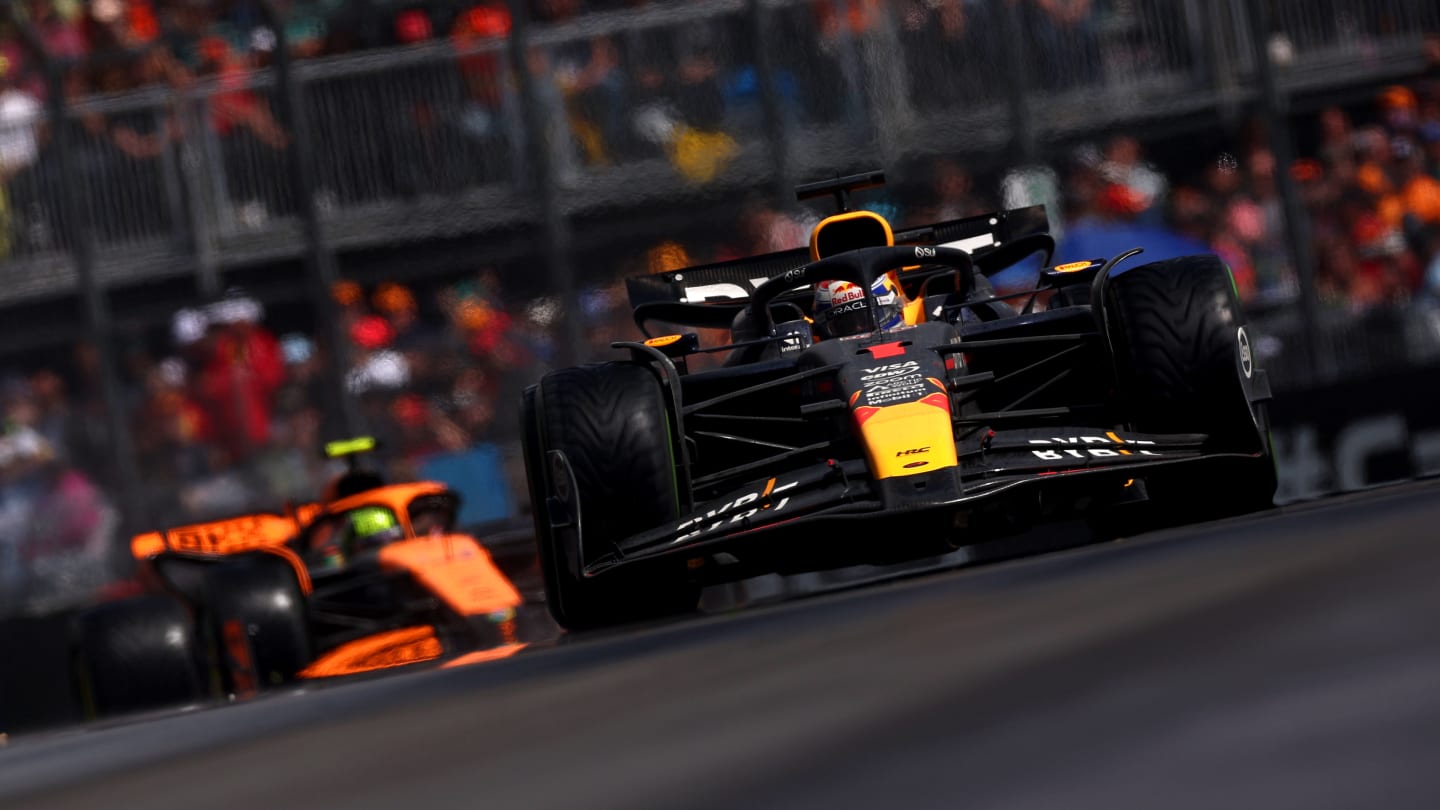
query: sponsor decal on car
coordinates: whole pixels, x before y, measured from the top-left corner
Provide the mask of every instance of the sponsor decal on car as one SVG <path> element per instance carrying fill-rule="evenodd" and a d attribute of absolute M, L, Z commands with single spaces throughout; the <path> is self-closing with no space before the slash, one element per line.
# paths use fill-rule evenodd
<path fill-rule="evenodd" d="M 1154 451 L 1146 450 L 1131 451 L 1088 447 L 1083 449 L 1045 450 L 1035 450 L 1030 452 L 1037 458 L 1043 460 L 1056 461 L 1071 458 L 1082 459 L 1086 458 L 1115 457 L 1129 455 L 1156 456 L 1162 455 Z"/>
<path fill-rule="evenodd" d="M 710 300 L 744 300 L 749 298 L 755 289 L 768 280 L 762 277 L 748 279 L 749 289 L 740 284 L 722 282 L 698 285 L 681 285 L 679 303 L 703 303 Z M 678 273 L 672 277 L 675 282 L 683 282 L 683 275 Z"/>
<path fill-rule="evenodd" d="M 704 515 L 697 515 L 679 524 L 676 530 L 683 533 L 671 542 L 677 544 L 726 525 L 740 523 L 763 511 L 781 512 L 791 500 L 788 496 L 774 497 L 796 487 L 800 484 L 793 480 L 779 485 L 776 478 L 770 478 L 760 490 L 753 490 L 731 499 L 716 508 L 707 510 Z"/>
<path fill-rule="evenodd" d="M 1245 327 L 1241 325 L 1237 332 L 1237 340 L 1241 369 L 1246 379 L 1251 379 L 1253 374 L 1253 357 L 1250 342 Z"/>
<path fill-rule="evenodd" d="M 1033 439 L 1027 440 L 1030 445 L 1053 446 L 1064 446 L 1064 450 L 1031 450 L 1032 454 L 1038 459 L 1051 461 L 1066 460 L 1070 458 L 1112 457 L 1131 455 L 1156 456 L 1161 454 L 1144 448 L 1155 445 L 1155 441 L 1136 439 L 1122 439 L 1112 432 L 1102 435 L 1080 435 Z M 1107 447 L 1098 447 L 1094 445 L 1107 445 Z"/>
<path fill-rule="evenodd" d="M 179 552 L 199 554 L 228 554 L 283 543 L 299 531 L 295 519 L 274 515 L 252 515 L 176 528 L 167 533 L 169 548 Z"/>
<path fill-rule="evenodd" d="M 862 368 L 860 381 L 865 403 L 870 406 L 882 406 L 898 402 L 914 401 L 924 396 L 927 390 L 927 379 L 918 361 L 911 360 L 902 362 Z"/>

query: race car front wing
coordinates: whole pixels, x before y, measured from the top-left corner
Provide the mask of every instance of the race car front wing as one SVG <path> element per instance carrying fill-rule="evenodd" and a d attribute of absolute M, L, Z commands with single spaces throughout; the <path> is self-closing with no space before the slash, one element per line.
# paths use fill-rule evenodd
<path fill-rule="evenodd" d="M 571 509 L 565 523 L 581 534 L 581 559 L 587 560 L 583 575 L 592 577 L 620 565 L 675 554 L 688 554 L 743 536 L 804 522 L 846 517 L 873 516 L 959 507 L 1021 487 L 1080 476 L 1135 474 L 1202 459 L 1251 458 L 1255 455 L 1204 453 L 1205 434 L 1154 435 L 1079 428 L 986 431 L 959 443 L 959 465 L 918 476 L 874 480 L 863 460 L 831 460 L 754 481 L 719 498 L 700 504 L 679 519 L 625 539 L 610 548 L 584 548 L 581 517 Z M 552 450 L 552 464 L 568 473 L 568 463 L 560 452 Z"/>

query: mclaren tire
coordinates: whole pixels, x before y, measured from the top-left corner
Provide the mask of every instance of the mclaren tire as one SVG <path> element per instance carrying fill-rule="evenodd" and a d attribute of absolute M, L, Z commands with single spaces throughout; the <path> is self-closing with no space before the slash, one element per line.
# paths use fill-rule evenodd
<path fill-rule="evenodd" d="M 292 565 L 280 556 L 258 554 L 219 563 L 205 573 L 203 614 L 211 648 L 224 688 L 233 695 L 246 696 L 291 682 L 315 657 L 304 595 Z"/>
<path fill-rule="evenodd" d="M 85 718 L 91 720 L 200 702 L 207 696 L 201 672 L 201 657 L 191 614 L 180 601 L 167 595 L 137 597 L 90 608 L 77 616 L 72 627 L 71 665 L 73 681 Z"/>

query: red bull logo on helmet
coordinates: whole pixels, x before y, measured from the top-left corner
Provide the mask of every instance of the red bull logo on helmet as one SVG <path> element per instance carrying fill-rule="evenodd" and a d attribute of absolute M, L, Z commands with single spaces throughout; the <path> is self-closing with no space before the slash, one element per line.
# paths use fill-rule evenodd
<path fill-rule="evenodd" d="M 871 289 L 879 308 L 878 324 L 872 324 L 866 311 L 867 304 L 862 287 L 849 281 L 838 280 L 824 281 L 817 286 L 813 312 L 816 321 L 833 336 L 851 335 L 869 331 L 877 325 L 883 330 L 903 325 L 903 311 L 896 288 L 888 275 L 875 280 Z"/>

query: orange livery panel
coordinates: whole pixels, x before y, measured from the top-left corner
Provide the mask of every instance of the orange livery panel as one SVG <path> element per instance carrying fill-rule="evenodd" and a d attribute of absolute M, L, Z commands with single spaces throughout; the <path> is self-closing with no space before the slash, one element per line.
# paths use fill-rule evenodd
<path fill-rule="evenodd" d="M 948 395 L 936 392 L 916 401 L 878 407 L 859 406 L 854 410 L 854 415 L 864 443 L 872 474 L 878 479 L 925 473 L 957 465 L 957 458 Z"/>
<path fill-rule="evenodd" d="M 464 535 L 440 535 L 407 539 L 390 544 L 380 550 L 381 567 L 393 571 L 405 571 L 458 614 L 465 616 L 484 615 L 517 607 L 522 604 L 522 598 L 511 582 L 495 566 L 488 553 L 474 538 Z"/>
<path fill-rule="evenodd" d="M 325 678 L 356 674 L 429 661 L 439 658 L 443 653 L 443 646 L 432 627 L 421 626 L 393 630 L 362 638 L 342 645 L 320 657 L 298 675 L 303 679 Z"/>
<path fill-rule="evenodd" d="M 869 347 L 865 350 L 880 360 L 898 360 L 864 368 L 859 387 L 849 399 L 855 424 L 862 439 L 871 473 L 878 479 L 922 474 L 956 466 L 958 462 L 954 438 L 950 399 L 945 383 L 935 376 L 928 376 L 930 358 L 918 359 L 905 353 L 902 343 L 892 343 Z"/>
<path fill-rule="evenodd" d="M 295 517 L 275 514 L 256 514 L 224 520 L 185 526 L 162 532 L 151 532 L 135 536 L 131 543 L 132 555 L 138 559 L 147 559 L 166 551 L 207 556 L 221 556 L 283 545 L 298 534 L 300 525 Z"/>

